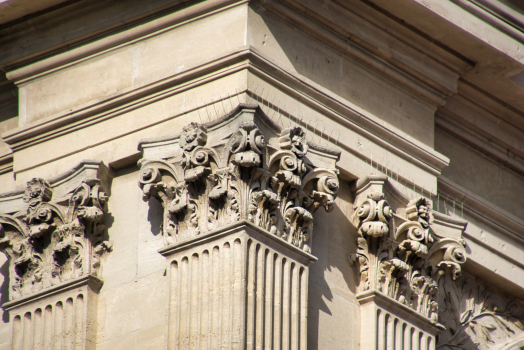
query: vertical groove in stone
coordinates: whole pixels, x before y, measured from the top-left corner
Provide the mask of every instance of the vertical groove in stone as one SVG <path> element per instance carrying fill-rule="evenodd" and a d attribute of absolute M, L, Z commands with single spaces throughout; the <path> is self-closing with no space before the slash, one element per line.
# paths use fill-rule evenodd
<path fill-rule="evenodd" d="M 14 317 L 13 322 L 13 333 L 12 342 L 13 342 L 12 346 L 13 350 L 20 350 L 22 349 L 22 345 L 23 337 L 22 339 L 23 334 L 21 317 L 17 315 L 17 316 Z"/>
<path fill-rule="evenodd" d="M 189 273 L 189 262 L 187 257 L 184 257 L 181 262 L 180 293 L 180 310 L 178 340 L 180 350 L 181 349 L 187 349 L 189 343 L 188 339 L 189 335 L 188 329 L 189 315 Z"/>
<path fill-rule="evenodd" d="M 377 311 L 376 320 L 376 338 L 377 350 L 382 350 L 383 346 L 383 340 L 381 336 L 382 326 L 381 319 L 382 321 L 382 312 L 379 308 Z"/>
<path fill-rule="evenodd" d="M 300 267 L 300 273 L 299 277 L 300 281 L 300 325 L 300 350 L 307 350 L 307 330 L 308 296 L 308 275 L 306 270 L 304 267 Z"/>
<path fill-rule="evenodd" d="M 389 350 L 394 350 L 394 339 L 393 322 L 392 315 L 388 313 L 386 316 L 385 321 L 385 333 L 386 349 Z"/>
<path fill-rule="evenodd" d="M 63 317 L 64 319 L 63 307 L 62 302 L 58 302 L 55 306 L 54 319 L 54 349 L 57 350 L 62 350 L 63 342 Z"/>
<path fill-rule="evenodd" d="M 32 316 L 30 312 L 26 312 L 23 318 L 22 332 L 23 344 L 22 348 L 25 350 L 29 350 L 32 349 L 33 336 L 32 321 Z"/>
<path fill-rule="evenodd" d="M 221 284 L 221 292 L 220 296 L 221 302 L 221 348 L 227 348 L 230 343 L 231 330 L 230 327 L 230 304 L 231 282 L 231 253 L 230 244 L 226 242 L 223 246 L 223 250 L 221 256 L 221 276 L 220 280 Z"/>
<path fill-rule="evenodd" d="M 246 295 L 247 293 L 246 322 L 246 349 L 254 349 L 255 343 L 254 339 L 255 333 L 255 288 L 256 280 L 255 282 L 256 262 L 256 245 L 250 240 L 248 241 L 247 282 L 247 288 Z"/>
<path fill-rule="evenodd" d="M 273 341 L 273 301 L 274 277 L 274 263 L 275 259 L 274 255 L 268 250 L 266 250 L 266 271 L 265 294 L 265 322 L 265 339 L 264 341 L 265 349 L 270 350 L 272 349 Z"/>
<path fill-rule="evenodd" d="M 409 337 L 407 335 L 407 324 L 405 323 L 403 323 L 401 332 L 402 334 L 402 350 L 410 350 L 408 345 L 408 341 Z"/>
<path fill-rule="evenodd" d="M 394 327 L 393 325 L 394 331 L 394 341 L 395 345 L 394 349 L 397 350 L 401 350 L 402 348 L 402 338 L 401 331 L 400 322 L 398 318 L 395 318 L 394 323 Z"/>
<path fill-rule="evenodd" d="M 220 349 L 220 318 L 219 307 L 220 271 L 220 252 L 218 246 L 215 246 L 213 249 L 211 259 L 212 270 L 212 274 L 211 309 L 211 344 L 211 349 Z"/>
<path fill-rule="evenodd" d="M 199 292 L 199 282 L 200 278 L 199 273 L 200 266 L 199 268 L 200 260 L 198 254 L 193 254 L 191 258 L 191 262 L 189 284 L 189 310 L 188 312 L 190 320 L 189 321 L 189 349 L 198 349 L 199 339 L 198 328 L 199 322 L 198 318 L 199 314 L 199 300 L 198 296 Z"/>
<path fill-rule="evenodd" d="M 210 342 L 209 338 L 210 332 L 210 310 L 209 306 L 210 302 L 210 286 L 211 278 L 209 268 L 210 270 L 210 260 L 209 253 L 206 249 L 202 254 L 201 273 L 201 293 L 200 298 L 201 302 L 200 306 L 201 310 L 200 327 L 200 349 L 210 349 Z"/>
<path fill-rule="evenodd" d="M 168 350 L 173 350 L 177 348 L 176 344 L 178 336 L 178 324 L 179 302 L 179 275 L 178 262 L 173 260 L 170 265 L 170 278 L 169 303 L 168 326 Z"/>
<path fill-rule="evenodd" d="M 232 271 L 233 279 L 233 290 L 231 303 L 233 312 L 232 319 L 232 349 L 239 349 L 242 347 L 243 341 L 241 333 L 242 325 L 242 311 L 244 304 L 242 301 L 242 272 L 243 260 L 242 245 L 240 239 L 236 239 L 233 244 L 233 273 Z"/>
<path fill-rule="evenodd" d="M 83 339 L 84 327 L 85 327 L 84 320 L 84 296 L 81 294 L 79 294 L 76 299 L 75 306 L 75 321 L 74 338 L 75 350 L 79 350 L 84 348 L 83 343 L 84 343 Z"/>
<path fill-rule="evenodd" d="M 34 318 L 33 336 L 34 342 L 34 349 L 43 349 L 44 345 L 43 344 L 43 328 L 42 311 L 40 308 L 36 310 L 35 309 Z"/>
<path fill-rule="evenodd" d="M 298 268 L 294 262 L 291 265 L 290 279 L 291 301 L 291 326 L 290 330 L 291 342 L 291 350 L 298 350 L 299 346 L 299 324 L 300 320 L 299 315 L 299 293 L 298 272 Z"/>
<path fill-rule="evenodd" d="M 282 349 L 286 350 L 290 349 L 290 325 L 291 321 L 290 308 L 291 291 L 290 290 L 290 271 L 291 265 L 287 259 L 283 259 L 283 273 L 282 306 Z"/>
<path fill-rule="evenodd" d="M 52 307 L 53 306 L 49 305 L 45 308 L 44 313 L 44 349 L 47 350 L 51 350 L 53 347 L 54 330 L 53 323 L 53 312 Z"/>
<path fill-rule="evenodd" d="M 170 267 L 167 350 L 184 349 L 208 349 L 307 350 L 307 295 L 308 273 L 307 268 L 259 243 L 249 238 L 244 242 L 240 237 L 230 241 L 226 241 L 202 251 L 188 252 L 172 261 Z"/>
<path fill-rule="evenodd" d="M 283 264 L 282 257 L 275 252 L 275 273 L 274 296 L 274 321 L 273 348 L 276 350 L 281 350 L 282 313 L 282 292 L 283 270 Z"/>
<path fill-rule="evenodd" d="M 257 247 L 257 258 L 256 281 L 256 316 L 255 323 L 256 321 L 255 333 L 256 349 L 263 349 L 264 333 L 264 304 L 265 272 L 266 249 L 261 248 L 259 244 Z"/>
<path fill-rule="evenodd" d="M 74 343 L 74 312 L 73 299 L 69 297 L 66 301 L 65 310 L 65 314 L 64 337 L 64 349 L 73 349 Z"/>

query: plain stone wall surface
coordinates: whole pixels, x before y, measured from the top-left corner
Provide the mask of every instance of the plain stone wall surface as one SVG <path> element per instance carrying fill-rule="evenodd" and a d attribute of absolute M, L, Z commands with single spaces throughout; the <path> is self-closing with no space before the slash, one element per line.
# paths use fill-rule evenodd
<path fill-rule="evenodd" d="M 158 202 L 156 208 L 143 201 L 140 189 L 137 184 L 138 169 L 135 165 L 116 172 L 113 180 L 112 191 L 108 206 L 109 215 L 106 219 L 109 238 L 114 243 L 112 255 L 108 256 L 104 266 L 103 278 L 106 282 L 99 295 L 98 349 L 158 349 L 163 346 L 165 333 L 165 306 L 167 295 L 167 282 L 165 274 L 165 259 L 156 250 L 162 246 L 162 241 L 158 231 L 162 210 Z"/>

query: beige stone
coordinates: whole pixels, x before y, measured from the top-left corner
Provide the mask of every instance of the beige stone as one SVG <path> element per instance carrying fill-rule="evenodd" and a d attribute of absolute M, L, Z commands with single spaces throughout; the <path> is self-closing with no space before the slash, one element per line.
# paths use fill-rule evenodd
<path fill-rule="evenodd" d="M 42 336 L 30 330 L 51 324 L 58 327 L 44 334 L 63 348 L 132 349 L 215 349 L 219 348 L 377 350 L 412 348 L 419 350 L 489 349 L 516 350 L 524 338 L 523 190 L 524 186 L 524 72 L 522 50 L 524 18 L 517 0 L 440 1 L 430 0 L 261 1 L 101 0 L 64 2 L 13 0 L 0 2 L 0 247 L 11 258 L 0 257 L 0 349 L 39 349 Z M 87 249 L 83 259 L 96 258 L 96 268 L 70 260 L 77 248 L 59 234 L 72 227 Z M 23 198 L 29 183 L 40 207 L 34 212 Z M 79 294 L 87 295 L 85 311 L 73 322 Z M 97 207 L 96 184 L 100 179 L 108 204 Z M 110 251 L 98 255 L 98 243 L 85 238 L 96 232 Z M 98 212 L 103 212 L 93 226 L 83 219 L 84 212 Z M 96 272 L 100 284 L 90 292 L 88 282 Z M 53 322 L 40 323 L 49 305 Z M 60 176 L 87 158 L 84 167 Z M 89 198 L 73 194 L 84 191 Z"/>

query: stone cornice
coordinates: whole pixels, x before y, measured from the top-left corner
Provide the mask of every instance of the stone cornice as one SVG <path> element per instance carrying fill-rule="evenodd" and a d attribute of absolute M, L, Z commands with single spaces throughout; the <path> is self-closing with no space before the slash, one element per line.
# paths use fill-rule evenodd
<path fill-rule="evenodd" d="M 32 79 L 63 69 L 100 55 L 138 42 L 200 19 L 242 4 L 249 2 L 249 0 L 238 1 L 230 0 L 222 0 L 210 2 L 205 1 L 200 3 L 190 0 L 180 2 L 175 5 L 194 2 L 193 4 L 185 8 L 167 15 L 160 11 L 160 17 L 150 22 L 143 23 L 139 22 L 129 28 L 129 24 L 124 24 L 120 31 L 111 28 L 104 38 L 98 33 L 94 33 L 90 41 L 84 37 L 80 44 L 60 48 L 56 48 L 54 54 L 44 53 L 37 59 L 33 58 L 26 62 L 20 63 L 6 68 L 8 79 L 20 84 Z"/>
<path fill-rule="evenodd" d="M 524 17 L 516 11 L 509 8 L 499 1 L 487 0 L 455 0 L 455 3 L 478 18 L 516 40 L 522 43 L 524 42 Z"/>
<path fill-rule="evenodd" d="M 438 178 L 438 186 L 440 191 L 448 195 L 452 198 L 461 202 L 465 212 L 489 225 L 498 231 L 524 243 L 524 220 L 489 202 L 445 177 L 441 175 Z"/>
<path fill-rule="evenodd" d="M 329 21 L 298 3 L 290 0 L 284 1 L 264 2 L 260 4 L 278 16 L 338 50 L 353 57 L 358 61 L 398 82 L 409 89 L 419 90 L 426 83 L 428 91 L 424 98 L 443 105 L 445 96 L 456 91 L 456 80 L 460 74 L 472 67 L 470 63 L 430 42 L 424 37 L 388 19 L 397 29 L 393 33 L 390 27 L 386 30 L 378 22 L 371 25 L 381 28 L 375 33 L 377 37 L 368 42 L 359 37 L 359 33 L 351 33 L 351 29 L 344 28 L 345 24 Z M 156 19 L 151 23 L 144 23 L 102 38 L 97 33 L 96 40 L 76 48 L 67 47 L 67 54 L 55 53 L 51 56 L 15 70 L 7 69 L 9 79 L 22 84 L 26 78 L 31 79 L 55 71 L 54 67 L 61 69 L 89 58 L 147 38 L 226 9 L 246 3 L 258 3 L 258 1 L 240 1 L 233 4 L 230 0 L 210 3 L 206 2 L 190 6 L 182 10 Z M 404 51 L 402 55 L 411 56 L 408 61 L 399 55 L 384 54 L 384 50 L 392 39 Z M 367 18 L 362 23 L 368 26 L 373 17 L 366 14 Z M 397 38 L 409 35 L 409 42 L 403 42 Z M 348 12 L 357 21 L 362 21 L 361 17 Z M 425 46 L 425 53 L 412 48 Z M 432 61 L 432 65 L 425 65 L 428 55 Z M 345 7 L 338 6 L 338 11 L 347 11 Z M 419 62 L 420 67 L 413 67 L 413 61 Z M 366 12 L 366 5 L 359 10 Z M 372 59 L 375 55 L 381 59 Z M 389 62 L 385 66 L 382 60 Z M 90 39 L 83 38 L 84 43 Z M 385 47 L 382 42 L 388 42 Z M 406 80 L 406 76 L 413 77 Z"/>
<path fill-rule="evenodd" d="M 71 56 L 69 61 L 78 59 L 87 55 L 153 32 L 182 20 L 235 2 L 230 0 L 207 2 L 199 2 L 191 0 L 165 1 L 143 6 L 140 1 L 128 1 L 128 11 L 123 11 L 122 3 L 109 4 L 103 1 L 85 3 L 73 0 L 64 6 L 59 6 L 53 10 L 46 13 L 41 13 L 27 22 L 20 20 L 10 24 L 0 25 L 1 36 L 8 38 L 11 42 L 24 41 L 23 37 L 29 35 L 33 41 L 29 40 L 21 51 L 19 45 L 11 50 L 4 51 L 0 56 L 0 65 L 5 71 L 14 70 L 40 61 L 55 62 L 51 57 L 71 52 Z M 51 20 L 63 23 L 63 26 L 75 26 L 71 23 L 82 21 L 84 26 L 81 30 L 75 30 L 65 35 L 61 32 L 55 32 L 45 24 Z M 115 11 L 121 15 L 100 22 L 100 18 L 106 11 Z M 88 13 L 80 18 L 71 14 Z M 36 39 L 41 39 L 46 44 L 38 43 Z"/>
<path fill-rule="evenodd" d="M 246 69 L 269 80 L 272 84 L 345 126 L 354 130 L 392 152 L 436 176 L 448 165 L 449 159 L 420 142 L 391 127 L 385 127 L 376 116 L 370 114 L 347 101 L 341 102 L 339 97 L 314 83 L 277 66 L 253 47 L 246 47 L 227 56 L 151 85 L 125 93 L 109 100 L 69 113 L 51 116 L 20 128 L 14 129 L 2 135 L 4 139 L 15 150 L 22 149 L 122 114 L 172 95 L 177 94 L 234 72 Z M 342 140 L 338 143 L 341 148 L 352 149 Z M 309 130 L 314 130 L 315 125 L 307 125 Z"/>

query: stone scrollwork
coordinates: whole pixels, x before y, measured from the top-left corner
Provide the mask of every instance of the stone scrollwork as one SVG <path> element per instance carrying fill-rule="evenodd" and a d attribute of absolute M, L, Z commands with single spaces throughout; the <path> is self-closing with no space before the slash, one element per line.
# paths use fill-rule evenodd
<path fill-rule="evenodd" d="M 446 328 L 439 336 L 439 340 L 436 348 L 440 350 L 467 349 L 477 349 L 481 350 L 494 349 L 517 349 L 521 346 L 508 346 L 523 339 L 524 331 L 524 300 L 516 298 L 501 291 L 487 286 L 485 282 L 466 274 L 460 281 L 453 281 L 450 275 L 440 280 L 439 287 L 442 291 L 439 298 L 439 319 Z"/>
<path fill-rule="evenodd" d="M 113 244 L 102 237 L 106 227 L 102 224 L 105 204 L 108 198 L 99 179 L 87 178 L 80 182 L 75 189 L 55 199 L 53 187 L 43 178 L 34 178 L 28 182 L 20 202 L 24 209 L 12 214 L 0 214 L 0 251 L 6 254 L 10 261 L 10 274 L 11 300 L 25 296 L 72 279 L 89 274 L 95 276 L 99 275 L 101 255 L 110 250 Z"/>
<path fill-rule="evenodd" d="M 358 225 L 357 253 L 349 257 L 358 264 L 360 272 L 360 291 L 374 289 L 383 293 L 436 322 L 438 317 L 438 285 L 440 277 L 444 275 L 450 275 L 456 280 L 461 274 L 461 266 L 466 260 L 464 242 L 453 238 L 441 237 L 432 229 L 433 215 L 431 203 L 422 197 L 411 200 L 404 209 L 394 213 L 381 191 L 368 192 L 357 211 Z"/>
<path fill-rule="evenodd" d="M 313 213 L 321 206 L 331 212 L 338 190 L 338 172 L 334 165 L 340 153 L 307 144 L 304 130 L 299 127 L 281 129 L 262 113 L 256 106 L 241 105 L 231 113 L 215 121 L 203 125 L 192 123 L 183 129 L 182 133 L 164 141 L 158 139 L 142 141 L 140 145 L 144 156 L 139 162 L 140 167 L 139 184 L 143 191 L 145 200 L 155 196 L 162 203 L 164 210 L 162 229 L 166 245 L 210 231 L 222 226 L 243 220 L 247 220 L 307 252 L 311 250 L 313 223 Z M 322 167 L 317 167 L 308 156 L 311 147 L 315 147 L 315 157 L 326 157 Z M 167 156 L 158 157 L 159 151 Z"/>

